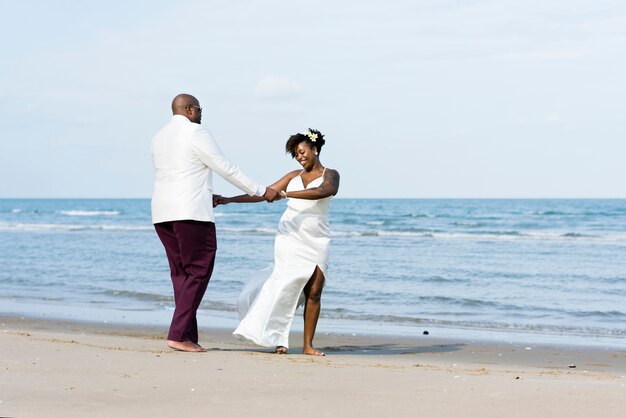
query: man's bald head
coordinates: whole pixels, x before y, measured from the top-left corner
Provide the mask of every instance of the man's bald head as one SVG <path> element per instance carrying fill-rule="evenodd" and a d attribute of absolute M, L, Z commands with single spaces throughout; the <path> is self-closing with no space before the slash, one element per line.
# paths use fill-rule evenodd
<path fill-rule="evenodd" d="M 201 119 L 201 108 L 198 100 L 194 96 L 187 94 L 178 94 L 172 101 L 171 107 L 174 115 L 181 115 L 186 117 L 192 122 L 196 123 L 200 123 Z"/>

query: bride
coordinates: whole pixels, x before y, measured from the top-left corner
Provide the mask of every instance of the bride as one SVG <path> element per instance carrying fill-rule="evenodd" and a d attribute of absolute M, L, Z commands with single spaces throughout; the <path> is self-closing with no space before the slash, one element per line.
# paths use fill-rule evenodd
<path fill-rule="evenodd" d="M 336 170 L 325 168 L 318 158 L 325 141 L 320 131 L 310 129 L 306 132 L 293 135 L 286 142 L 286 151 L 302 166 L 303 170 L 295 170 L 287 174 L 270 187 L 280 192 L 282 198 L 288 198 L 287 207 L 279 222 L 275 240 L 275 264 L 271 275 L 261 283 L 253 280 L 247 284 L 239 298 L 238 305 L 241 321 L 233 334 L 247 339 L 260 346 L 275 347 L 278 354 L 286 354 L 289 346 L 289 333 L 296 307 L 304 301 L 304 330 L 303 353 L 323 357 L 324 353 L 314 348 L 313 340 L 321 306 L 320 300 L 326 276 L 330 238 L 328 214 L 331 197 L 337 194 L 340 176 Z M 230 197 L 214 195 L 214 205 L 233 203 L 261 202 L 263 198 L 245 195 Z"/>

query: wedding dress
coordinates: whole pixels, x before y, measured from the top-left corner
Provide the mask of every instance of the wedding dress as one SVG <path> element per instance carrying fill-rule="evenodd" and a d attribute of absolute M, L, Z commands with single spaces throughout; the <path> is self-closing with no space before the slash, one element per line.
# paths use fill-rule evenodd
<path fill-rule="evenodd" d="M 232 335 L 245 338 L 260 346 L 271 347 L 281 346 L 289 348 L 288 338 L 296 307 L 304 303 L 303 289 L 318 266 L 326 278 L 330 237 L 328 214 L 331 197 L 313 200 L 289 198 L 286 209 L 279 222 L 275 243 L 274 253 L 275 263 L 271 275 L 253 279 L 246 284 L 238 300 L 238 309 L 241 321 Z M 312 181 L 305 188 L 300 174 L 293 178 L 287 186 L 287 192 L 302 190 L 319 186 L 323 180 L 325 169 L 322 176 Z"/>

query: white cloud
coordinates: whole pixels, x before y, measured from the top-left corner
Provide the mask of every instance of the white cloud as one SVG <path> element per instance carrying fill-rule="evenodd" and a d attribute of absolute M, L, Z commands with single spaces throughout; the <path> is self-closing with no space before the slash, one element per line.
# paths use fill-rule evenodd
<path fill-rule="evenodd" d="M 582 59 L 591 56 L 594 50 L 587 48 L 577 48 L 572 49 L 536 50 L 522 51 L 508 52 L 497 55 L 497 57 L 506 60 L 516 61 L 531 60 L 545 61 L 550 60 L 560 61 L 561 60 L 571 60 Z"/>
<path fill-rule="evenodd" d="M 551 113 L 546 116 L 545 121 L 549 123 L 557 123 L 561 120 L 559 115 L 555 113 Z"/>
<path fill-rule="evenodd" d="M 19 110 L 20 113 L 31 114 L 36 112 L 40 110 L 41 108 L 41 104 L 39 103 L 29 103 L 25 105 Z"/>
<path fill-rule="evenodd" d="M 277 77 L 270 75 L 260 80 L 255 87 L 255 96 L 259 98 L 266 99 L 288 98 L 297 96 L 301 93 L 301 88 L 300 84 L 294 81 L 284 78 Z"/>

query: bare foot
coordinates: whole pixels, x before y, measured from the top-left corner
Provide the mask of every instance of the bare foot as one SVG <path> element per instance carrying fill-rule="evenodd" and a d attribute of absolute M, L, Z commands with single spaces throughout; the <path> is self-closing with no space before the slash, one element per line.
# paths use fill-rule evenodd
<path fill-rule="evenodd" d="M 282 346 L 278 346 L 277 348 L 276 346 L 276 351 L 274 351 L 278 354 L 286 354 L 288 353 L 288 349 L 286 347 Z"/>
<path fill-rule="evenodd" d="M 168 340 L 167 343 L 169 347 L 173 349 L 178 351 L 193 352 L 206 352 L 207 350 L 197 344 L 190 341 L 186 341 L 182 342 Z"/>
<path fill-rule="evenodd" d="M 303 354 L 307 355 L 320 356 L 325 356 L 325 353 L 322 352 L 312 347 L 304 349 L 303 350 Z"/>

